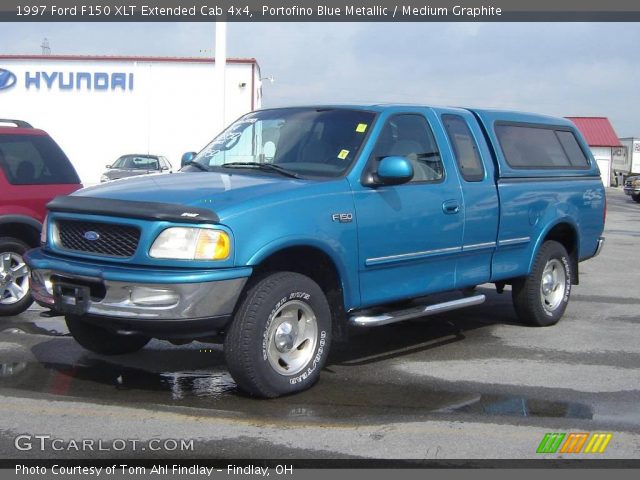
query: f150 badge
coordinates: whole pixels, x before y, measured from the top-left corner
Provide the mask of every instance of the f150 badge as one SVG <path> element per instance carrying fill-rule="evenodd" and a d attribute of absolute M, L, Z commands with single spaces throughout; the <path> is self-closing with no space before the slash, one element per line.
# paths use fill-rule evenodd
<path fill-rule="evenodd" d="M 332 215 L 332 220 L 335 222 L 345 223 L 349 223 L 353 221 L 353 217 L 352 213 L 336 213 Z"/>

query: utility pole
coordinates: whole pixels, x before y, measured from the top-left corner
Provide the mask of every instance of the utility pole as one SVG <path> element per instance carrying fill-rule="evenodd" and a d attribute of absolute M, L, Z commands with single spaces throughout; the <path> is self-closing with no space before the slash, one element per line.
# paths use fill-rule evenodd
<path fill-rule="evenodd" d="M 215 87 L 217 92 L 216 96 L 218 100 L 217 104 L 220 112 L 220 131 L 226 127 L 225 112 L 226 90 L 226 78 L 226 22 L 217 21 L 215 28 Z"/>
<path fill-rule="evenodd" d="M 41 46 L 42 51 L 42 55 L 51 55 L 51 50 L 49 42 L 47 38 L 44 38 L 42 43 Z"/>

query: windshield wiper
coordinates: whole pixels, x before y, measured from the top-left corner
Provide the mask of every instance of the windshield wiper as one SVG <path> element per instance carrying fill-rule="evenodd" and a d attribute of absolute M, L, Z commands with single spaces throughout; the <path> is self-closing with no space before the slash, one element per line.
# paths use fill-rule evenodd
<path fill-rule="evenodd" d="M 180 168 L 183 168 L 187 166 L 193 166 L 201 170 L 206 172 L 210 172 L 211 170 L 207 167 L 204 165 L 197 162 L 191 161 L 187 162 Z"/>
<path fill-rule="evenodd" d="M 298 179 L 302 177 L 298 174 L 281 166 L 268 163 L 250 162 L 232 162 L 221 165 L 222 167 L 229 168 L 252 168 L 264 170 L 273 171 L 289 177 Z"/>

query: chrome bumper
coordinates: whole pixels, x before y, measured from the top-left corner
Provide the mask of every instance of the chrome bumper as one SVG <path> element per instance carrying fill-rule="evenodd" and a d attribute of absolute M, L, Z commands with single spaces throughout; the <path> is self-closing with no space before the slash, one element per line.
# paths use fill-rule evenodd
<path fill-rule="evenodd" d="M 601 252 L 603 248 L 605 242 L 605 238 L 604 237 L 600 237 L 598 240 L 596 250 L 593 256 L 594 257 L 598 256 Z"/>
<path fill-rule="evenodd" d="M 198 283 L 156 284 L 113 281 L 95 278 L 77 276 L 40 269 L 33 269 L 31 276 L 31 286 L 34 299 L 41 305 L 61 313 L 78 314 L 129 320 L 142 323 L 158 320 L 188 320 L 227 316 L 233 312 L 237 300 L 248 278 L 240 278 Z"/>

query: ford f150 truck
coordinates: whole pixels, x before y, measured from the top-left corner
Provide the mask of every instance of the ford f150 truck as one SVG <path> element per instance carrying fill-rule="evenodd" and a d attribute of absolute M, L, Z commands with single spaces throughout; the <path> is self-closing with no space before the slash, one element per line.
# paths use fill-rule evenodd
<path fill-rule="evenodd" d="M 516 313 L 526 323 L 539 326 L 554 325 L 564 313 L 573 285 L 578 284 L 578 263 L 598 254 L 603 244 L 605 196 L 597 165 L 579 132 L 568 120 L 531 114 L 473 109 L 377 105 L 270 109 L 253 112 L 241 117 L 198 153 L 184 154 L 182 173 L 123 180 L 83 190 L 51 201 L 40 248 L 28 252 L 35 300 L 65 317 L 70 333 L 83 347 L 101 354 L 123 354 L 139 350 L 153 337 L 180 343 L 196 339 L 223 339 L 228 368 L 241 389 L 255 396 L 273 397 L 306 389 L 318 379 L 333 340 L 346 340 L 350 327 L 371 327 L 479 304 L 486 298 L 473 287 L 491 282 L 501 291 L 510 284 Z"/>

